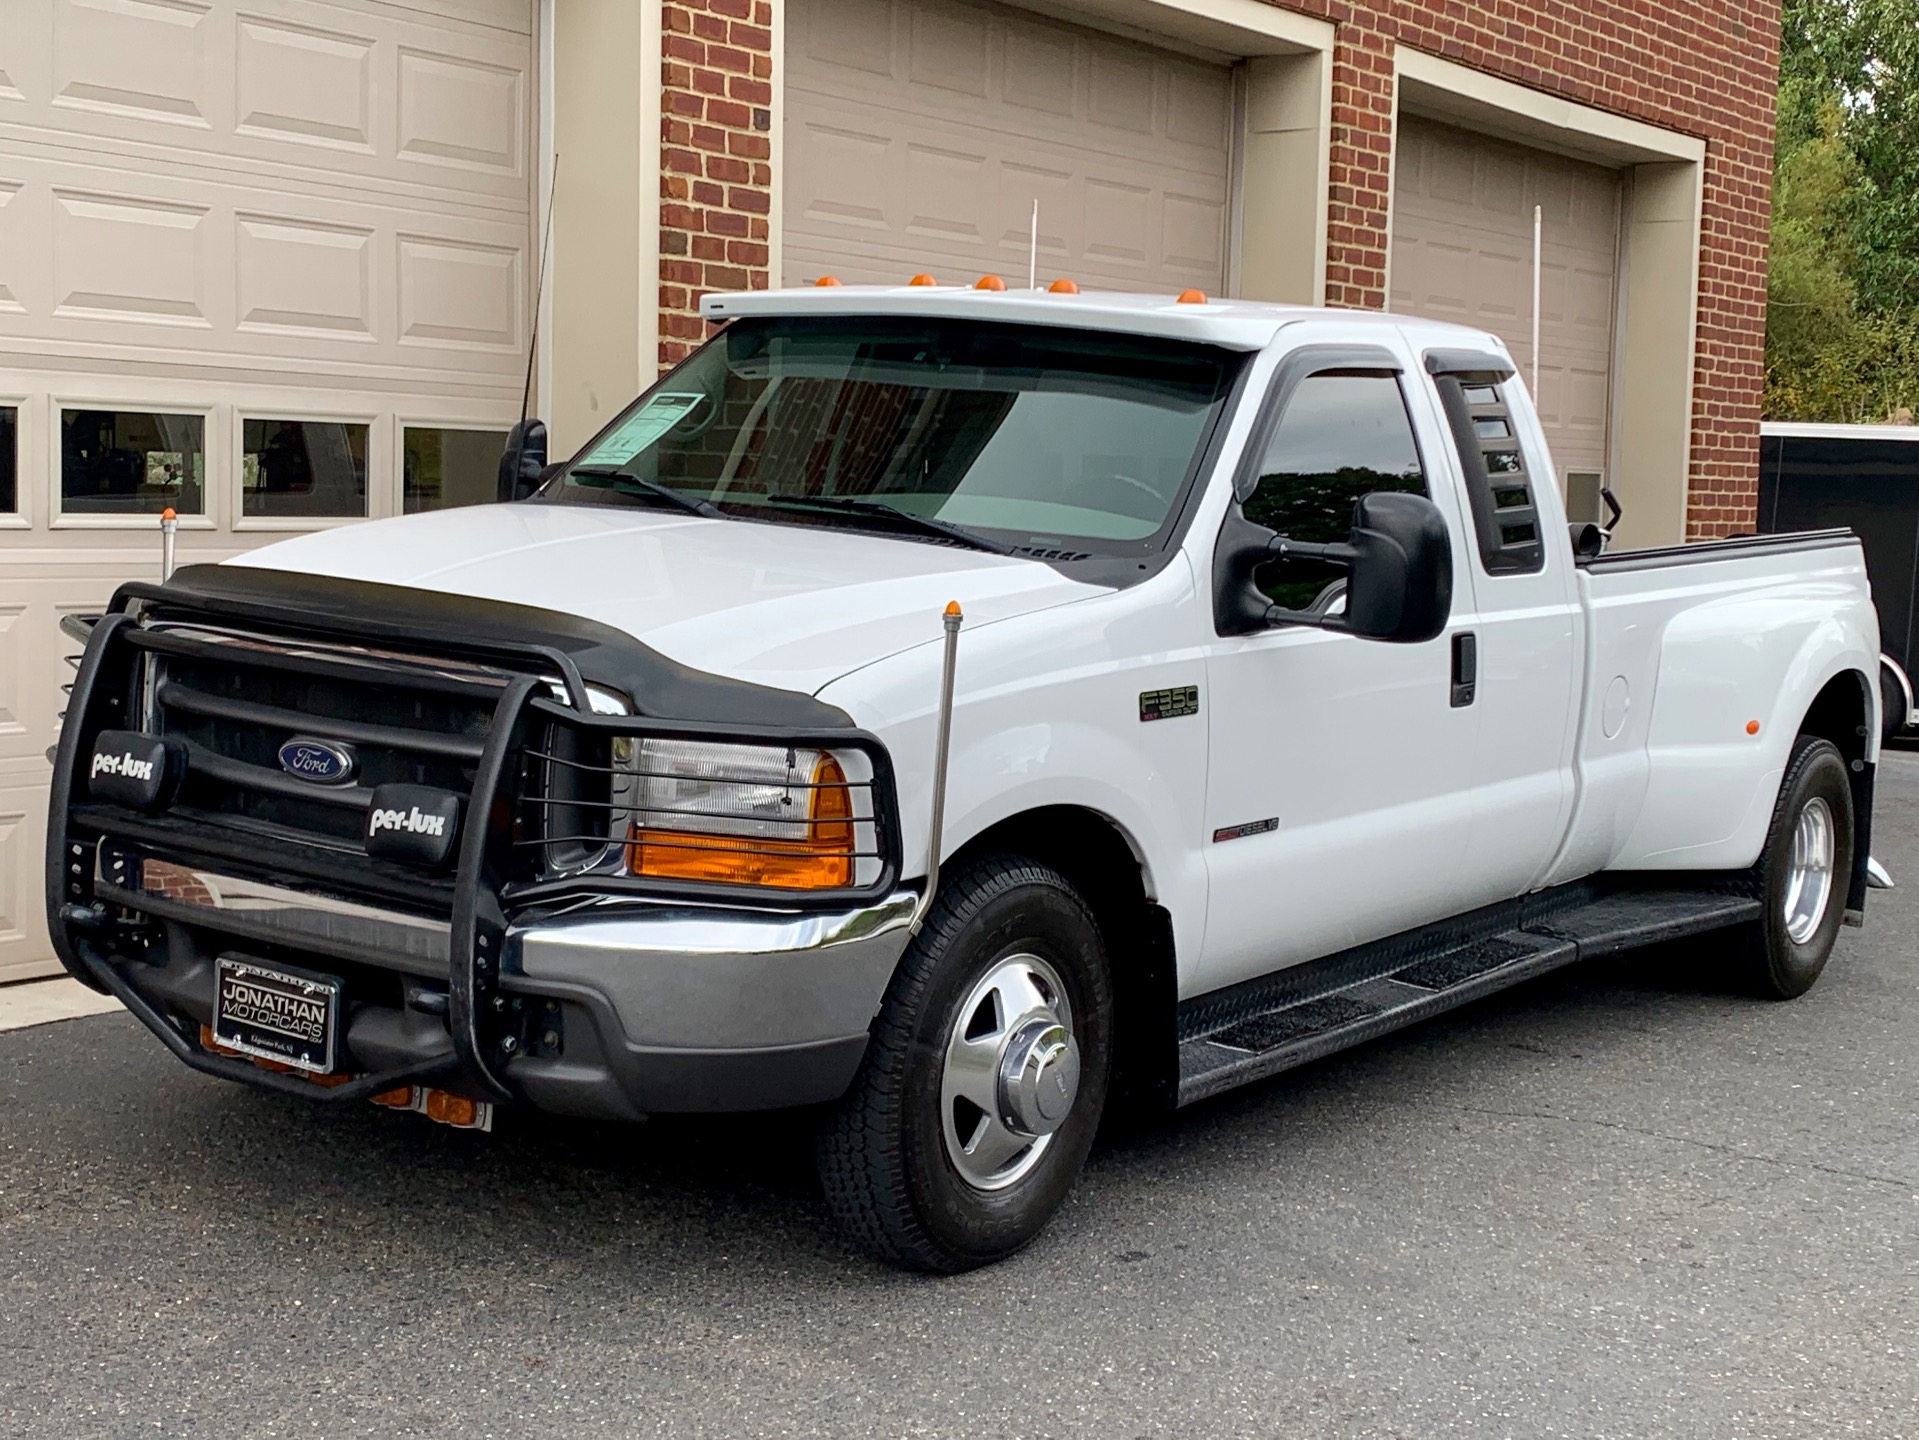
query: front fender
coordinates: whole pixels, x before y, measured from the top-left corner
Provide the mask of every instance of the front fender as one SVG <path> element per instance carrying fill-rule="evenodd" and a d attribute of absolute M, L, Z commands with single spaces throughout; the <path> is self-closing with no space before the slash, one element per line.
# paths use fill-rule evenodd
<path fill-rule="evenodd" d="M 1801 722 L 1821 689 L 1836 676 L 1854 670 L 1864 677 L 1874 702 L 1865 721 L 1875 733 L 1878 726 L 1877 621 L 1868 598 L 1856 587 L 1808 581 L 1712 601 L 1675 614 L 1662 637 L 1648 738 L 1649 785 L 1638 820 L 1612 867 L 1622 869 L 1740 869 L 1755 863 L 1763 846 L 1781 778 Z M 1868 756 L 1877 756 L 1877 733 L 1868 736 Z"/>
<path fill-rule="evenodd" d="M 1047 806 L 1075 806 L 1102 815 L 1122 831 L 1141 863 L 1146 894 L 1172 913 L 1177 954 L 1198 954 L 1206 906 L 1205 867 L 1198 843 L 1206 784 L 1207 736 L 1202 713 L 1143 721 L 1142 693 L 1203 684 L 1205 654 L 1199 638 L 1211 630 L 1210 600 L 1197 591 L 1188 565 L 1178 560 L 1152 579 L 1129 590 L 961 631 L 941 855 L 949 855 L 1000 821 Z M 836 682 L 820 692 L 887 743 L 897 777 L 904 870 L 908 877 L 925 874 L 937 714 L 939 647 L 930 643 Z"/>

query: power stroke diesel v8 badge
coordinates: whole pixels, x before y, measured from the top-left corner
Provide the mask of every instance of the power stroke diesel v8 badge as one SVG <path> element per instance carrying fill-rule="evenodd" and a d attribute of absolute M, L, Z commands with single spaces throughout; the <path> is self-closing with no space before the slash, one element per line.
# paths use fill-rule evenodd
<path fill-rule="evenodd" d="M 373 789 L 363 837 L 367 854 L 433 869 L 444 865 L 453 853 L 461 817 L 461 797 L 448 791 L 412 784 L 387 784 Z"/>

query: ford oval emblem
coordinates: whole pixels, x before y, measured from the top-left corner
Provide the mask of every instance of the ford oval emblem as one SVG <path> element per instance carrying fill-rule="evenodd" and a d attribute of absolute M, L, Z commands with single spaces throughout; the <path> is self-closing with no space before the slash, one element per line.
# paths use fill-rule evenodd
<path fill-rule="evenodd" d="M 351 747 L 337 742 L 296 736 L 280 747 L 278 757 L 281 768 L 287 773 L 299 778 L 326 784 L 339 784 L 352 780 L 357 767 L 357 757 Z"/>

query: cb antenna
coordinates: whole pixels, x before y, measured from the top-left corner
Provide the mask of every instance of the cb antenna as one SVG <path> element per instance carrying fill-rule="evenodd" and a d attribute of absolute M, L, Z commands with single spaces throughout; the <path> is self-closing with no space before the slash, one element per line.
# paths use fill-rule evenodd
<path fill-rule="evenodd" d="M 1029 289 L 1037 290 L 1037 255 L 1038 243 L 1039 199 L 1034 197 L 1032 208 L 1029 244 Z"/>
<path fill-rule="evenodd" d="M 528 418 L 537 351 L 538 333 L 544 282 L 550 250 L 551 231 L 556 198 L 560 156 L 556 150 L 553 155 L 553 163 L 536 280 L 535 301 L 530 329 L 529 353 L 520 419 L 522 426 Z"/>

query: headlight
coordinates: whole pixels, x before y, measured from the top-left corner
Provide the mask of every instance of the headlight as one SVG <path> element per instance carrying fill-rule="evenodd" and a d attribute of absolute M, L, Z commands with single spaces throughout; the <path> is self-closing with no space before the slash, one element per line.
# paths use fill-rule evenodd
<path fill-rule="evenodd" d="M 615 807 L 627 814 L 626 853 L 628 871 L 635 876 L 797 889 L 843 888 L 854 884 L 861 854 L 857 833 L 868 820 L 854 796 L 866 790 L 864 774 L 850 780 L 843 761 L 831 752 L 812 749 L 624 737 L 614 741 Z"/>

